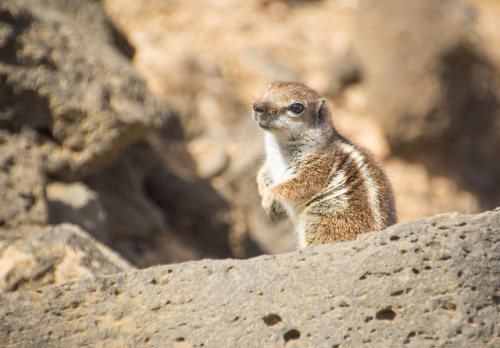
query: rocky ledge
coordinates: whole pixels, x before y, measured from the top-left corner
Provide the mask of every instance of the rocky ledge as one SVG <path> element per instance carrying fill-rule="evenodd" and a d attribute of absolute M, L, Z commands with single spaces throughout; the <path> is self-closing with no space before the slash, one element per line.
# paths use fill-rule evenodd
<path fill-rule="evenodd" d="M 499 304 L 500 298 L 500 207 L 495 210 L 477 215 L 446 214 L 394 226 L 384 231 L 362 235 L 356 241 L 309 248 L 295 252 L 246 260 L 207 260 L 164 266 L 100 277 L 91 277 L 54 286 L 0 295 L 0 346 L 65 346 L 126 345 L 212 347 L 275 346 L 326 346 L 330 347 L 359 346 L 370 343 L 379 346 L 500 346 Z"/>

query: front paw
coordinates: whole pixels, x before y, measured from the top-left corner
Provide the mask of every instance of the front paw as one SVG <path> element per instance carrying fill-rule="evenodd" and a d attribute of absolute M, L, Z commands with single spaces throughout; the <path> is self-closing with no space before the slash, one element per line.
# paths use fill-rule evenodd
<path fill-rule="evenodd" d="M 270 195 L 265 195 L 262 201 L 262 205 L 267 215 L 273 222 L 279 220 L 282 216 L 284 212 L 284 210 L 282 206 L 275 198 Z"/>

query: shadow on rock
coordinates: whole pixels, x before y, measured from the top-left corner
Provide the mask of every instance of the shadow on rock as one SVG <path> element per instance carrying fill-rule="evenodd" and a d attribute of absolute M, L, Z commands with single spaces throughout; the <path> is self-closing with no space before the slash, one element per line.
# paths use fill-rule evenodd
<path fill-rule="evenodd" d="M 199 178 L 195 173 L 194 163 L 188 154 L 184 143 L 165 139 L 158 135 L 150 137 L 150 143 L 158 156 L 157 161 L 146 176 L 144 183 L 146 193 L 161 210 L 167 218 L 169 226 L 173 232 L 183 241 L 200 251 L 202 257 L 213 257 L 222 258 L 234 256 L 229 246 L 230 222 L 230 207 L 227 201 L 220 196 L 213 188 L 208 181 Z"/>
<path fill-rule="evenodd" d="M 393 154 L 401 156 L 408 160 L 424 163 L 433 173 L 451 178 L 464 188 L 472 190 L 477 194 L 484 209 L 497 206 L 500 193 L 500 158 L 497 151 L 500 146 L 500 124 L 496 121 L 500 112 L 500 96 L 498 92 L 498 68 L 493 64 L 483 41 L 476 34 L 474 8 L 456 3 L 412 0 L 396 4 L 390 1 L 366 2 L 361 6 L 357 20 L 357 49 L 362 62 L 369 107 L 382 124 Z M 387 23 L 387 17 L 401 20 Z"/>

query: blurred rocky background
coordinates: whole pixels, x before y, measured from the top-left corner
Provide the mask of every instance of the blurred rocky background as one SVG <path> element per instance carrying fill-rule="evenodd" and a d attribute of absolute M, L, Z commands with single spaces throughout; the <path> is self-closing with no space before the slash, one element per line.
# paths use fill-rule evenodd
<path fill-rule="evenodd" d="M 376 1 L 346 0 L 254 0 L 250 1 L 140 0 L 3 0 L 0 4 L 0 292 L 45 285 L 91 275 L 105 275 L 139 267 L 204 258 L 245 258 L 294 250 L 294 244 L 288 223 L 272 224 L 261 210 L 254 177 L 263 158 L 262 134 L 251 118 L 250 107 L 272 80 L 302 81 L 330 99 L 338 131 L 373 151 L 384 164 L 395 188 L 400 222 L 450 211 L 476 213 L 500 205 L 500 2 L 493 0 L 445 1 L 441 0 Z"/>

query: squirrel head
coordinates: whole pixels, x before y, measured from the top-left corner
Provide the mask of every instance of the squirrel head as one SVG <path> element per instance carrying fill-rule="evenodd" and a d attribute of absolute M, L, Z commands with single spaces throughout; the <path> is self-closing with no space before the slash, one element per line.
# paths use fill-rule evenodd
<path fill-rule="evenodd" d="M 261 99 L 253 104 L 253 116 L 261 128 L 284 140 L 292 140 L 307 137 L 314 137 L 321 136 L 325 132 L 331 133 L 333 129 L 331 117 L 331 113 L 325 100 L 317 92 L 302 84 L 293 82 L 272 82 L 268 87 Z"/>

